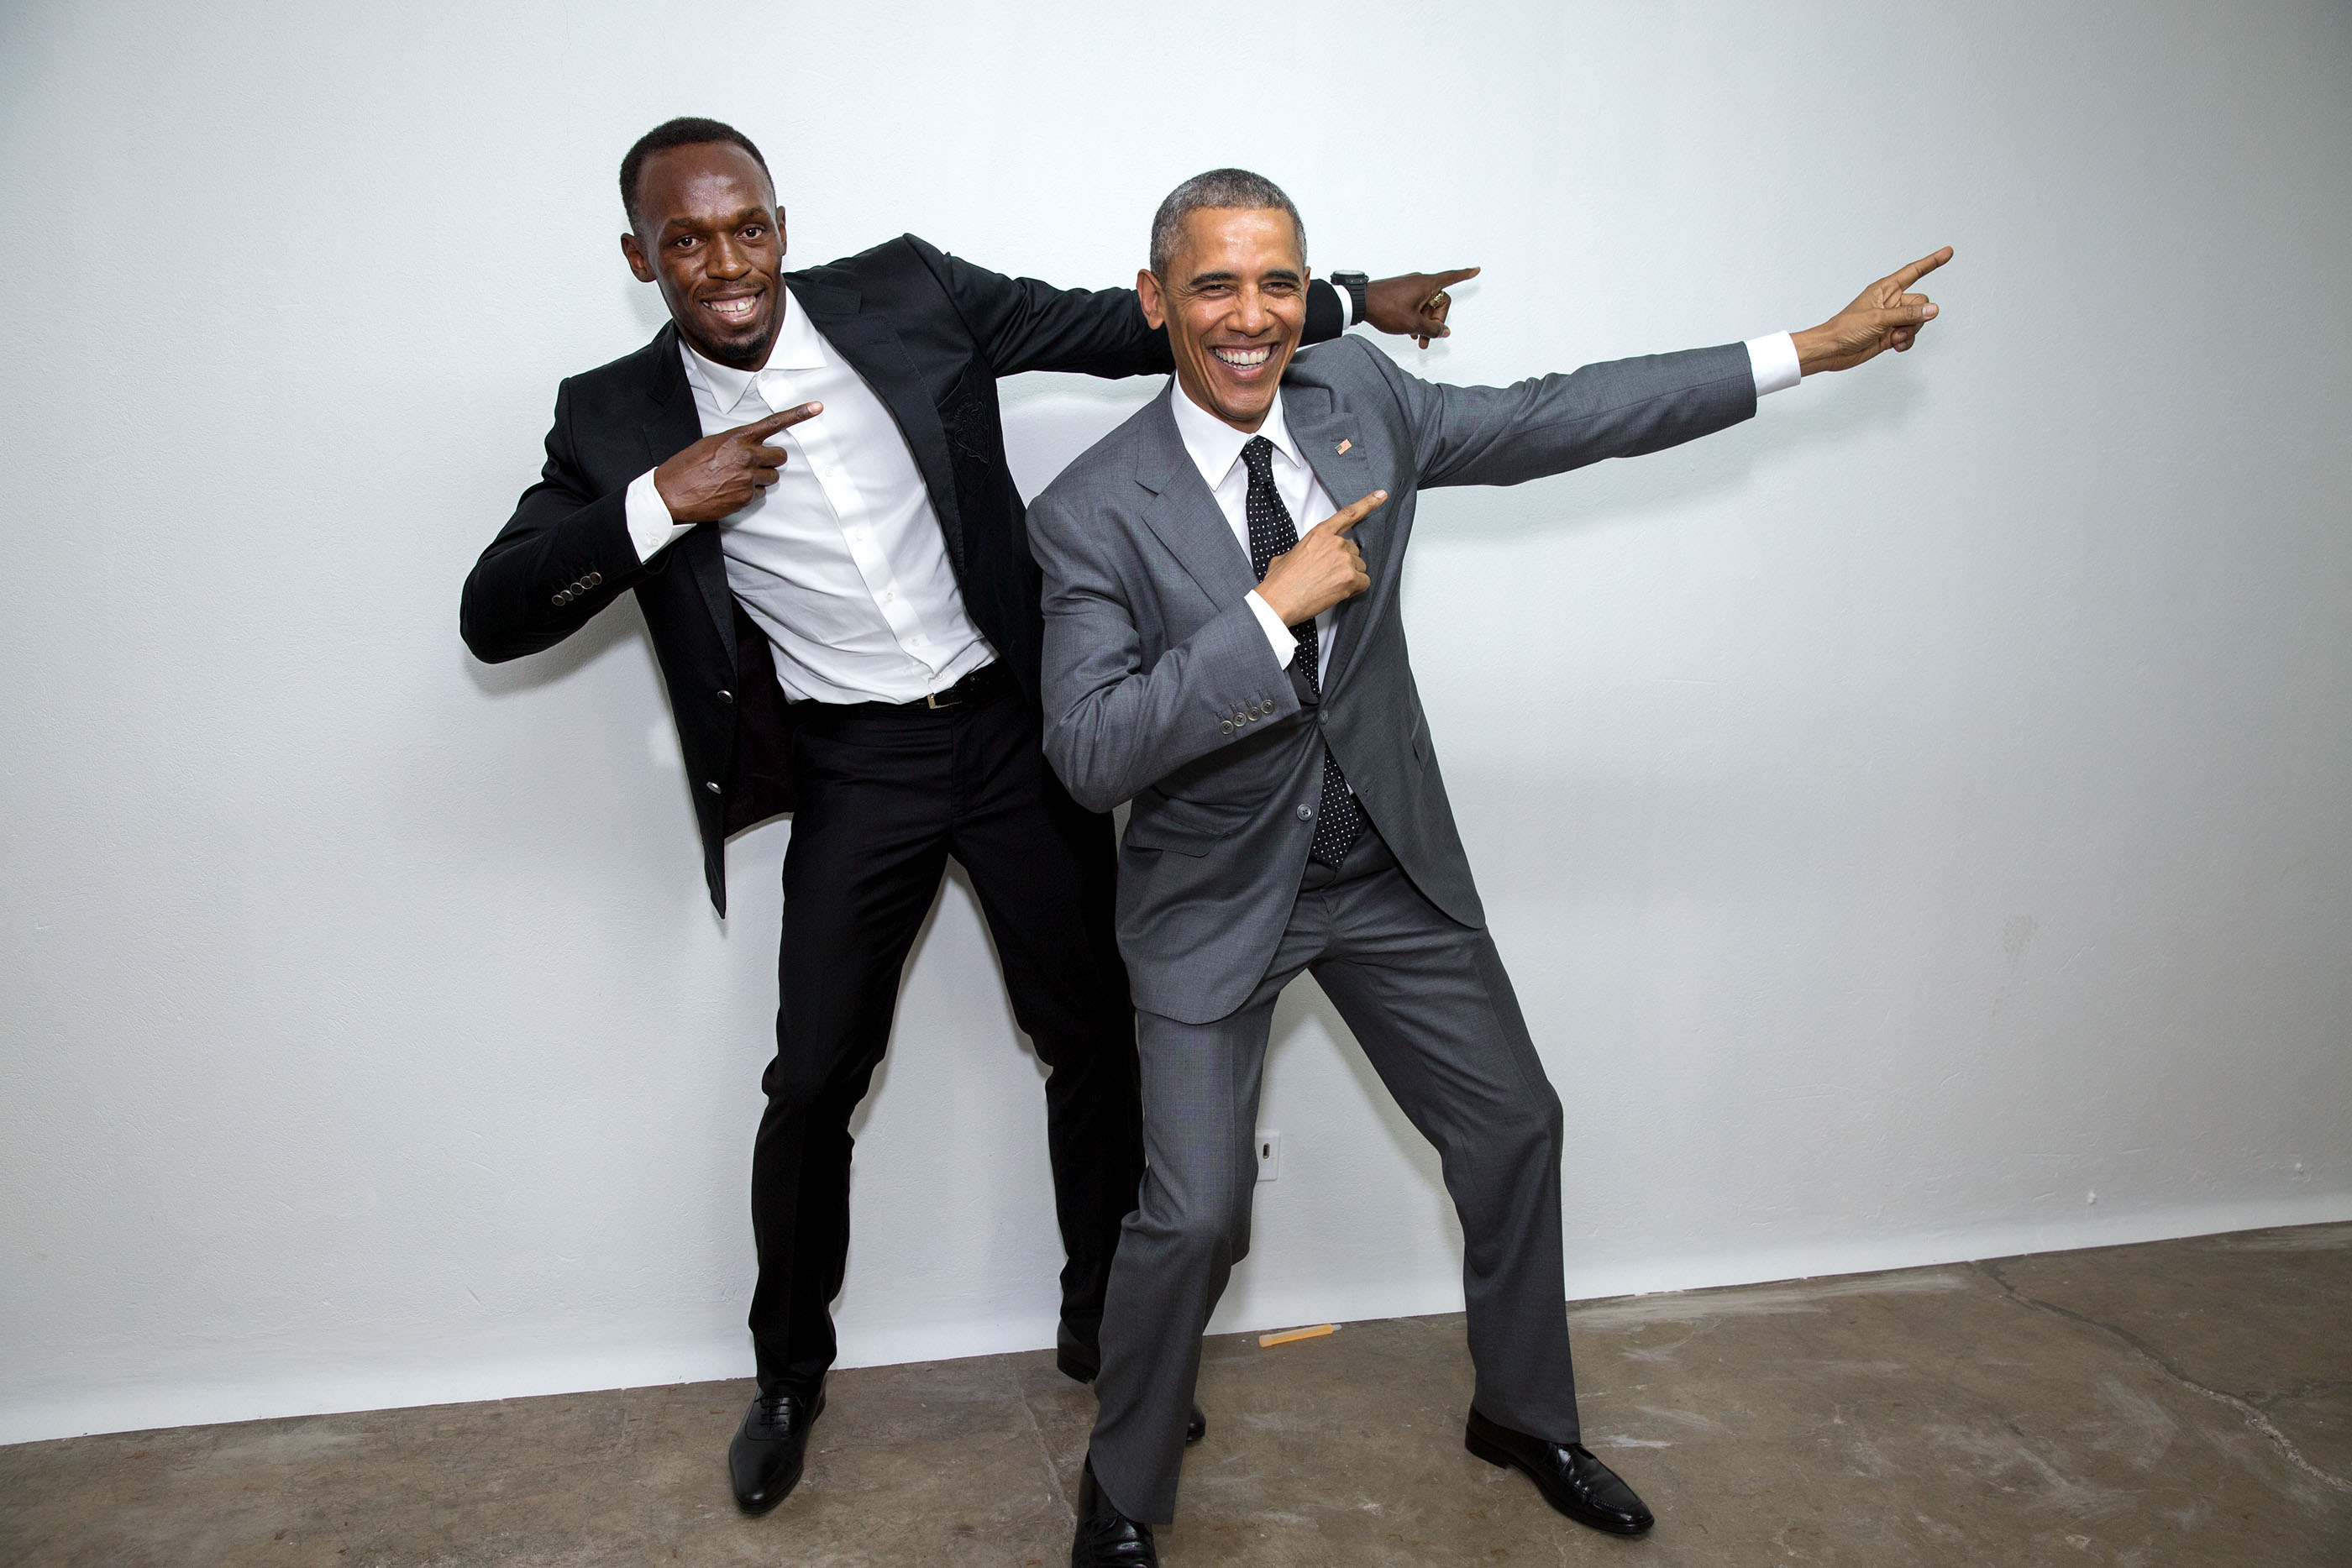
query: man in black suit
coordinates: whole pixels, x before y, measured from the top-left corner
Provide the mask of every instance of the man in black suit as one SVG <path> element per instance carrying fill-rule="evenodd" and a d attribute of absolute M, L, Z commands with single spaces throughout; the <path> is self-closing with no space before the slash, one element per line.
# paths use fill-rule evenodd
<path fill-rule="evenodd" d="M 712 903 L 725 914 L 724 843 L 730 833 L 787 810 L 795 813 L 785 864 L 778 1039 L 753 1157 L 752 1207 L 760 1271 L 750 1314 L 760 1386 L 729 1451 L 735 1497 L 746 1511 L 772 1509 L 796 1483 L 836 1345 L 828 1308 L 843 1280 L 848 1233 L 849 1120 L 886 1049 L 901 967 L 951 854 L 969 871 L 1000 955 L 1015 1017 L 1045 1062 L 1048 1137 L 1064 1248 L 1059 1366 L 1091 1381 L 1108 1268 L 1143 1168 L 1131 1003 L 1111 924 L 1115 853 L 1108 818 L 1076 806 L 1042 759 L 1038 710 L 1039 580 L 1003 449 L 994 381 L 1030 369 L 1123 376 L 1171 370 L 1171 350 L 1129 291 L 1065 291 L 976 268 L 909 235 L 829 266 L 784 274 L 784 220 L 758 149 L 725 124 L 691 119 L 657 127 L 622 162 L 625 256 L 638 279 L 658 284 L 673 319 L 646 348 L 561 385 L 542 473 L 467 580 L 460 629 L 477 657 L 497 663 L 552 647 L 625 592 L 635 592 L 663 672 L 693 790 Z M 1341 274 L 1353 303 L 1320 284 L 1307 310 L 1307 339 L 1336 337 L 1349 315 L 1422 340 L 1444 334 L 1445 288 L 1459 273 L 1370 280 Z"/>

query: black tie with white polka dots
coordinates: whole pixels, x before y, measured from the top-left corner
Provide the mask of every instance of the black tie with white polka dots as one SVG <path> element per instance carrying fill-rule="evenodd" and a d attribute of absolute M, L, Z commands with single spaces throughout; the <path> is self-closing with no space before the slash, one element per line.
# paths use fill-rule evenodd
<path fill-rule="evenodd" d="M 1261 434 L 1249 439 L 1241 452 L 1249 476 L 1245 513 L 1254 576 L 1262 582 L 1274 558 L 1297 547 L 1299 538 L 1293 519 L 1276 488 L 1271 471 L 1272 442 Z M 1337 868 L 1363 831 L 1363 814 L 1327 744 L 1323 752 L 1321 805 L 1311 844 L 1312 860 Z M 1291 629 L 1298 649 L 1295 656 L 1310 690 L 1319 694 L 1319 634 L 1312 618 Z"/>

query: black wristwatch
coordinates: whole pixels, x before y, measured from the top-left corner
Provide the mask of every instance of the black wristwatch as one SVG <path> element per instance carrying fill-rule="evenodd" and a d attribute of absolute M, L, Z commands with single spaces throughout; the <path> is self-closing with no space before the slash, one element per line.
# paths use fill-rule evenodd
<path fill-rule="evenodd" d="M 1328 275 L 1328 279 L 1335 287 L 1345 290 L 1353 302 L 1349 326 L 1360 324 L 1365 320 L 1369 276 L 1361 272 L 1337 271 Z"/>

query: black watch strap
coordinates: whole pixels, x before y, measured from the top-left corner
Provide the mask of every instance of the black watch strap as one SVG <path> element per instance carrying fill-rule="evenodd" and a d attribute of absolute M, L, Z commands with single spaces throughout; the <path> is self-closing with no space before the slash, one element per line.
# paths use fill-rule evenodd
<path fill-rule="evenodd" d="M 1366 273 L 1339 271 L 1328 274 L 1330 282 L 1347 293 L 1353 304 L 1348 325 L 1360 324 L 1365 319 L 1369 277 Z"/>

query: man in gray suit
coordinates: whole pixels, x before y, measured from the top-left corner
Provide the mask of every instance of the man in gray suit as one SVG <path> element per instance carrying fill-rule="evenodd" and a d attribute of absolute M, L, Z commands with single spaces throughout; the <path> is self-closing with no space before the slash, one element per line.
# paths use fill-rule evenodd
<path fill-rule="evenodd" d="M 1185 183 L 1160 208 L 1139 289 L 1148 319 L 1170 329 L 1177 382 L 1068 468 L 1029 511 L 1031 545 L 1044 570 L 1045 752 L 1075 799 L 1093 810 L 1132 801 L 1119 858 L 1118 936 L 1138 1008 L 1149 1169 L 1113 1265 L 1101 1340 L 1100 1406 L 1081 1490 L 1073 1564 L 1155 1563 L 1150 1524 L 1171 1520 L 1202 1330 L 1249 1236 L 1260 1075 L 1276 997 L 1302 969 L 1313 972 L 1409 1119 L 1437 1148 L 1464 1231 L 1468 1338 L 1477 1373 L 1466 1442 L 1482 1458 L 1524 1470 L 1559 1511 L 1595 1529 L 1636 1535 L 1654 1521 L 1634 1491 L 1580 1445 L 1566 1321 L 1559 1183 L 1563 1118 L 1490 936 L 1432 747 L 1402 634 L 1397 584 L 1422 488 L 1513 483 L 1675 444 L 1749 418 L 1760 392 L 1908 346 L 1937 308 L 1909 286 L 1949 256 L 1943 250 L 1881 280 L 1822 328 L 1721 347 L 1603 364 L 1492 390 L 1418 381 L 1366 344 L 1343 340 L 1297 355 L 1307 275 L 1303 228 L 1289 199 L 1259 175 L 1223 169 Z"/>

